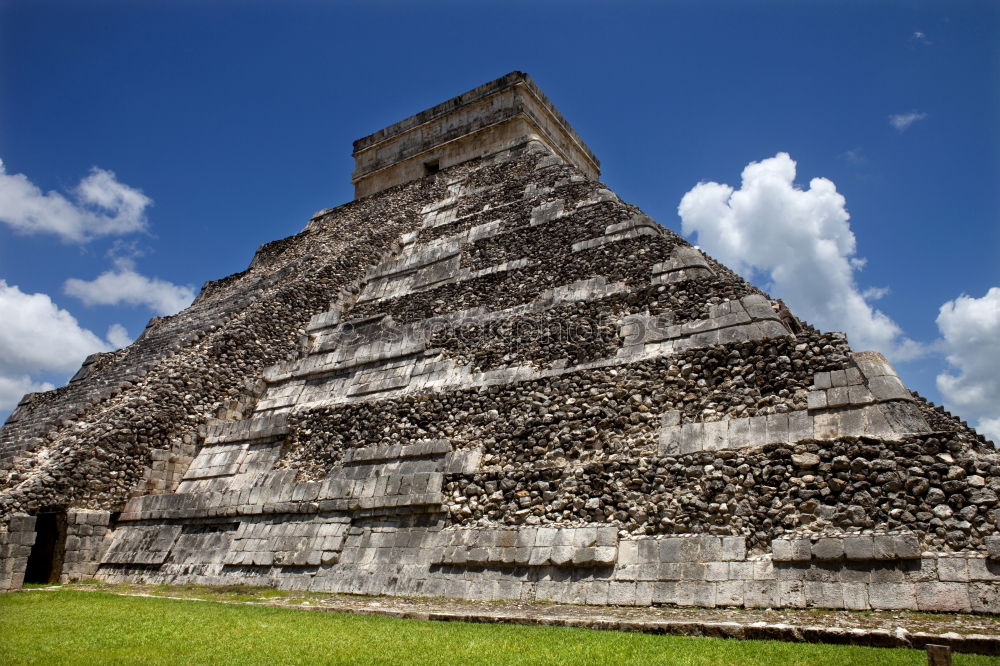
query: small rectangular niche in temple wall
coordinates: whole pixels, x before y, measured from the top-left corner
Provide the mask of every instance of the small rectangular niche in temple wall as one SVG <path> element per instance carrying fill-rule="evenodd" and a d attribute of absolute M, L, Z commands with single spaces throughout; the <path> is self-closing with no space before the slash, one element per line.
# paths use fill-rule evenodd
<path fill-rule="evenodd" d="M 423 163 L 425 176 L 428 175 L 432 175 L 437 173 L 441 170 L 438 158 L 433 160 L 428 160 Z"/>
<path fill-rule="evenodd" d="M 62 571 L 65 549 L 67 529 L 67 515 L 65 511 L 39 513 L 36 517 L 35 529 L 36 537 L 29 556 L 25 572 L 24 583 L 49 583 L 58 582 Z"/>

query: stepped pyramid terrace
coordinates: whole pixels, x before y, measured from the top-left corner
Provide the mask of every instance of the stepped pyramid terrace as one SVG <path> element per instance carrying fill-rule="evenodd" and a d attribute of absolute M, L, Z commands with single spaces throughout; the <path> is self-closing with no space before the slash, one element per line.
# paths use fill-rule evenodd
<path fill-rule="evenodd" d="M 245 271 L 205 284 L 193 305 L 173 317 L 155 318 L 130 347 L 90 357 L 66 387 L 25 397 L 0 431 L 0 589 L 18 589 L 24 581 L 81 580 L 260 585 L 363 594 L 433 595 L 480 600 L 519 599 L 595 604 L 901 609 L 1000 613 L 1000 461 L 994 446 L 957 418 L 910 392 L 881 354 L 850 347 L 845 334 L 816 330 L 788 308 L 620 198 L 599 181 L 601 163 L 530 77 L 515 71 L 354 142 L 356 200 L 316 213 L 299 234 L 261 246 Z"/>

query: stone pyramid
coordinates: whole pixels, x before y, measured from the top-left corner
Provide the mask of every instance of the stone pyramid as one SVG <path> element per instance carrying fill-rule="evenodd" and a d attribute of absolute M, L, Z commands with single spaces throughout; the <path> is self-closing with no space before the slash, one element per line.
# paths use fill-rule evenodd
<path fill-rule="evenodd" d="M 316 214 L 300 234 L 262 246 L 246 271 L 206 284 L 192 307 L 172 317 L 156 318 L 129 348 L 91 357 L 65 388 L 26 396 L 0 435 L 0 587 L 19 587 L 23 578 L 253 584 L 342 592 L 643 605 L 887 608 L 1000 612 L 999 466 L 996 450 L 965 424 L 908 391 L 882 355 L 850 349 L 844 334 L 817 331 L 757 288 L 619 198 L 598 180 L 600 163 L 529 77 L 516 71 L 354 142 L 356 200 Z"/>

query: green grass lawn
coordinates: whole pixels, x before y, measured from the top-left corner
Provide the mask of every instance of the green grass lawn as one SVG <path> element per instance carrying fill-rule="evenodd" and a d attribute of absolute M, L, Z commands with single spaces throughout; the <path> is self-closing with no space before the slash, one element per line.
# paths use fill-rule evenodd
<path fill-rule="evenodd" d="M 434 622 L 219 603 L 119 596 L 101 592 L 61 590 L 0 594 L 0 664 L 184 663 L 269 664 L 279 663 L 414 664 L 774 664 L 842 665 L 885 664 L 927 664 L 923 651 L 697 638 L 669 637 L 567 628 Z M 998 664 L 993 658 L 957 654 L 955 664 Z"/>

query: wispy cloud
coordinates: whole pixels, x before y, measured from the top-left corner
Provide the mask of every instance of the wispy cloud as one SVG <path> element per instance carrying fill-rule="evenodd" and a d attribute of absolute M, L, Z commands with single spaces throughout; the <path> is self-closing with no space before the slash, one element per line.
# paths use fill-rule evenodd
<path fill-rule="evenodd" d="M 927 37 L 925 33 L 921 31 L 914 31 L 910 37 L 910 41 L 922 45 L 926 46 L 930 46 L 932 43 Z"/>
<path fill-rule="evenodd" d="M 867 300 L 872 301 L 881 299 L 888 295 L 891 291 L 889 287 L 871 287 L 866 289 L 862 292 L 862 296 Z"/>
<path fill-rule="evenodd" d="M 866 164 L 867 160 L 863 153 L 861 148 L 854 148 L 841 153 L 840 157 L 851 164 L 858 165 Z"/>
<path fill-rule="evenodd" d="M 120 235 L 143 231 L 148 226 L 144 211 L 153 202 L 139 190 L 119 182 L 113 172 L 96 167 L 66 196 L 54 191 L 44 193 L 23 174 L 8 174 L 0 159 L 0 220 L 18 232 L 26 234 L 53 233 L 66 242 L 85 243 L 99 236 Z"/>
<path fill-rule="evenodd" d="M 898 131 L 902 133 L 909 129 L 915 122 L 922 120 L 928 117 L 927 113 L 916 111 L 912 111 L 907 113 L 890 115 L 889 120 L 890 124 Z"/>
<path fill-rule="evenodd" d="M 96 279 L 88 281 L 72 277 L 66 281 L 63 288 L 65 293 L 78 298 L 88 305 L 145 305 L 158 314 L 165 315 L 173 314 L 188 306 L 196 296 L 192 287 L 177 285 L 161 279 L 144 276 L 136 271 L 134 260 L 124 257 L 119 257 L 114 260 L 114 269 L 101 273 Z"/>

